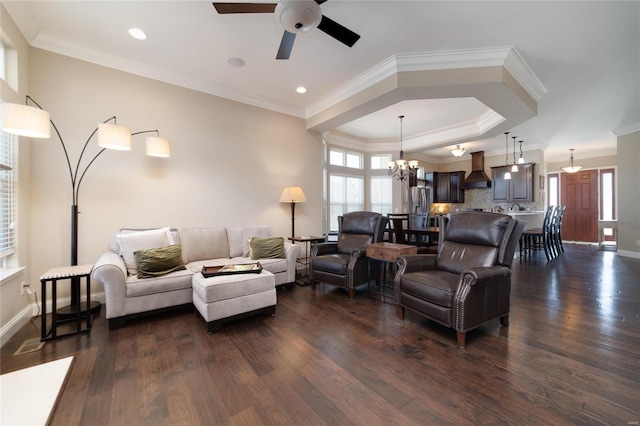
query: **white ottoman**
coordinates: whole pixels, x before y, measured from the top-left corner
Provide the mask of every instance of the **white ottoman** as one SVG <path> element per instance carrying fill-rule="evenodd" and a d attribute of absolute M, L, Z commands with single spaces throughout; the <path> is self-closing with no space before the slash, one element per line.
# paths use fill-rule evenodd
<path fill-rule="evenodd" d="M 274 316 L 277 299 L 274 274 L 262 269 L 261 274 L 242 274 L 228 275 L 206 278 L 200 273 L 195 273 L 192 279 L 193 297 L 194 305 L 207 324 L 207 333 L 212 333 L 220 329 L 223 323 L 260 313 Z"/>

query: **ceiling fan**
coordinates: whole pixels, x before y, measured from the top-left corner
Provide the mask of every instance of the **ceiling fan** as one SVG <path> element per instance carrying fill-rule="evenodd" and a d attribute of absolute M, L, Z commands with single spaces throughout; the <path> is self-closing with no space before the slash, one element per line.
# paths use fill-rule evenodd
<path fill-rule="evenodd" d="M 289 59 L 296 34 L 304 33 L 316 27 L 330 36 L 350 47 L 354 45 L 361 36 L 321 14 L 320 5 L 327 0 L 282 0 L 276 3 L 244 3 L 212 2 L 218 14 L 263 13 L 275 13 L 277 19 L 285 30 L 275 59 Z"/>

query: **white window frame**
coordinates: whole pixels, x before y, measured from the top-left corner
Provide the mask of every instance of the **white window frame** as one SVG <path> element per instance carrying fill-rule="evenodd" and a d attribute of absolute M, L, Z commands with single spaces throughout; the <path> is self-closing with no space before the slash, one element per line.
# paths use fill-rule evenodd
<path fill-rule="evenodd" d="M 340 173 L 329 173 L 329 201 L 328 216 L 329 232 L 338 231 L 337 221 L 337 217 L 345 213 L 364 210 L 365 202 L 365 180 L 363 176 Z M 361 195 L 360 193 L 361 202 L 354 202 L 347 199 L 347 179 L 355 179 L 360 181 L 361 187 Z M 345 189 L 344 187 L 345 195 L 345 200 L 341 200 L 337 203 L 332 197 L 333 190 L 332 186 L 334 177 L 337 178 L 344 178 Z M 334 208 L 338 207 L 341 205 L 340 214 L 334 212 Z"/>
<path fill-rule="evenodd" d="M 0 165 L 10 168 L 7 170 L 0 170 L 0 270 L 4 270 L 11 266 L 9 261 L 10 257 L 16 252 L 17 242 L 17 229 L 16 225 L 17 207 L 17 199 L 16 195 L 17 187 L 17 137 L 0 131 Z"/>
<path fill-rule="evenodd" d="M 363 170 L 364 168 L 364 156 L 362 153 L 331 147 L 329 150 L 329 162 L 330 166 L 341 167 Z M 341 160 L 340 164 L 332 162 L 332 158 L 333 154 L 341 156 Z M 357 158 L 358 166 L 348 165 L 350 157 L 352 158 Z"/>

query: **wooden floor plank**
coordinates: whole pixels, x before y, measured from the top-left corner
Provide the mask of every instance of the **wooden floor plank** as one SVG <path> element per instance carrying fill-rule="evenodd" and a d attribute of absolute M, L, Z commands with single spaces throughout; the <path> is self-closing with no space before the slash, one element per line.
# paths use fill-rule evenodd
<path fill-rule="evenodd" d="M 467 333 L 467 352 L 457 351 L 454 331 L 408 311 L 405 320 L 398 319 L 395 306 L 367 293 L 366 286 L 360 287 L 352 301 L 343 289 L 321 284 L 313 293 L 310 286 L 279 290 L 276 317 L 258 315 L 227 324 L 217 333 L 208 334 L 203 320 L 189 308 L 130 321 L 121 329 L 110 330 L 102 312 L 97 314 L 90 334 L 66 337 L 46 344 L 41 350 L 16 356 L 12 355 L 25 339 L 40 336 L 39 321 L 29 322 L 1 348 L 0 371 L 4 373 L 72 355 L 76 358 L 52 419 L 51 425 L 194 424 L 246 425 L 429 424 L 628 425 L 640 422 L 640 260 L 625 258 L 589 246 L 566 244 L 564 254 L 548 263 L 542 253 L 514 263 L 509 328 L 502 328 L 497 319 Z"/>

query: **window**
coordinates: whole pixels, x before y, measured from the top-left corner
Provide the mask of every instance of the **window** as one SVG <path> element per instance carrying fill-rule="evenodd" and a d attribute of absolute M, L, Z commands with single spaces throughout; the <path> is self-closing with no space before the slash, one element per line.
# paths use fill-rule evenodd
<path fill-rule="evenodd" d="M 370 197 L 371 211 L 377 212 L 385 215 L 392 212 L 392 178 L 387 176 L 372 176 L 370 182 Z"/>
<path fill-rule="evenodd" d="M 329 231 L 338 231 L 338 222 L 337 217 L 349 212 L 364 210 L 364 178 L 357 176 L 349 176 L 345 175 L 331 174 L 330 176 Z"/>
<path fill-rule="evenodd" d="M 4 33 L 0 32 L 0 79 L 4 80 L 14 91 L 18 92 L 18 66 L 17 68 L 18 63 L 17 50 L 12 47 L 12 44 L 9 39 Z"/>
<path fill-rule="evenodd" d="M 547 178 L 548 194 L 548 206 L 559 206 L 559 175 L 556 173 L 553 174 L 548 174 Z"/>
<path fill-rule="evenodd" d="M 615 204 L 615 174 L 614 169 L 604 169 L 600 171 L 600 220 L 612 220 L 616 219 Z M 613 231 L 612 227 L 603 229 L 605 237 L 613 237 Z M 612 238 L 605 238 L 608 240 Z"/>
<path fill-rule="evenodd" d="M 15 252 L 16 237 L 15 232 L 15 190 L 16 184 L 15 179 L 16 173 L 14 169 L 17 163 L 15 160 L 15 137 L 4 132 L 0 132 L 0 257 L 2 260 L 2 267 L 6 266 L 5 261 L 6 257 Z"/>
<path fill-rule="evenodd" d="M 363 169 L 363 155 L 359 153 L 346 151 L 334 148 L 331 148 L 329 154 L 329 161 L 330 165 L 334 166 L 338 166 L 359 169 Z"/>
<path fill-rule="evenodd" d="M 371 155 L 371 170 L 384 170 L 388 169 L 388 163 L 392 161 L 392 154 L 383 154 L 379 155 Z"/>

